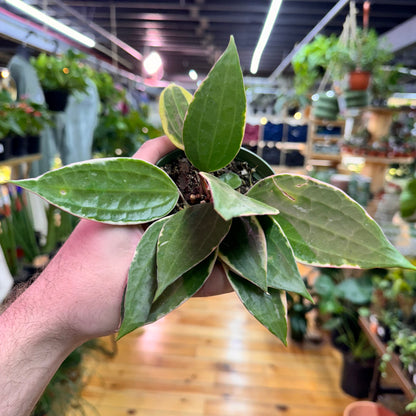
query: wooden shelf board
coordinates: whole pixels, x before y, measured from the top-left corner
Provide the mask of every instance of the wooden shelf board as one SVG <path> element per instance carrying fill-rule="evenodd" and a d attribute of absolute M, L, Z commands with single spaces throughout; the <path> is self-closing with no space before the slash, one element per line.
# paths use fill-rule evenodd
<path fill-rule="evenodd" d="M 384 165 L 397 164 L 408 164 L 413 162 L 415 158 L 411 157 L 405 157 L 389 158 L 370 156 L 348 153 L 342 152 L 342 156 L 353 157 L 357 157 L 365 159 L 366 164 L 367 163 L 371 163 Z"/>
<path fill-rule="evenodd" d="M 409 400 L 413 400 L 415 396 L 413 389 L 414 387 L 408 378 L 406 377 L 401 369 L 401 366 L 397 355 L 393 355 L 391 360 L 388 363 L 389 366 L 397 380 L 403 392 Z M 359 323 L 361 327 L 366 335 L 368 339 L 375 349 L 380 357 L 386 352 L 386 348 L 380 339 L 371 329 L 369 321 L 363 317 L 359 317 Z"/>
<path fill-rule="evenodd" d="M 30 163 L 41 158 L 41 154 L 37 153 L 38 154 L 27 155 L 20 157 L 16 157 L 0 161 L 0 166 L 9 166 L 11 167 L 20 165 L 24 163 Z"/>
<path fill-rule="evenodd" d="M 334 161 L 341 161 L 341 155 L 339 154 L 334 154 L 316 153 L 312 153 L 310 156 L 311 159 L 329 160 Z"/>

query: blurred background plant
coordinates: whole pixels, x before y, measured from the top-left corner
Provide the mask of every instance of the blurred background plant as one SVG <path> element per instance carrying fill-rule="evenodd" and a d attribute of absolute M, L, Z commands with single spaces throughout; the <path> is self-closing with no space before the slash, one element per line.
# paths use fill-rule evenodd
<path fill-rule="evenodd" d="M 101 107 L 97 125 L 94 132 L 93 153 L 98 157 L 132 156 L 143 143 L 147 140 L 161 135 L 162 131 L 147 121 L 148 111 L 147 107 L 143 104 L 136 110 L 128 101 L 126 95 L 125 90 L 116 86 L 110 75 L 103 73 L 95 73 L 93 79 L 97 86 Z"/>

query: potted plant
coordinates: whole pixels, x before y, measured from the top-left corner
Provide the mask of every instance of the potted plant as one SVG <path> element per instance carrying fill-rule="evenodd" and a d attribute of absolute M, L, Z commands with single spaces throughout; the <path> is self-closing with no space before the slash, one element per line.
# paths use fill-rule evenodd
<path fill-rule="evenodd" d="M 340 80 L 341 76 L 349 73 L 349 90 L 366 90 L 369 85 L 372 72 L 378 70 L 381 66 L 386 64 L 393 58 L 393 54 L 385 43 L 380 40 L 374 29 L 364 29 L 358 28 L 346 43 L 338 42 L 336 47 L 332 52 L 331 58 L 332 62 L 332 70 Z"/>
<path fill-rule="evenodd" d="M 83 218 L 117 225 L 148 224 L 131 264 L 124 304 L 124 317 L 119 333 L 120 337 L 141 326 L 159 319 L 180 305 L 200 289 L 217 263 L 223 268 L 232 286 L 247 309 L 274 334 L 286 343 L 286 307 L 281 297 L 286 290 L 310 298 L 296 265 L 296 260 L 315 265 L 331 265 L 335 267 L 413 267 L 386 239 L 378 226 L 359 205 L 338 189 L 305 176 L 285 174 L 274 175 L 272 170 L 255 155 L 241 147 L 245 123 L 246 102 L 244 84 L 235 42 L 232 37 L 229 45 L 193 96 L 183 88 L 172 84 L 164 90 L 160 98 L 160 109 L 162 124 L 166 134 L 182 152 L 173 170 L 181 172 L 183 167 L 189 180 L 177 185 L 163 169 L 141 160 L 126 158 L 111 158 L 77 163 L 47 173 L 37 178 L 13 182 L 40 195 L 62 209 Z"/>
<path fill-rule="evenodd" d="M 318 309 L 325 318 L 324 328 L 331 331 L 331 339 L 335 348 L 342 352 L 343 362 L 341 377 L 341 387 L 343 391 L 357 398 L 363 398 L 368 396 L 375 363 L 375 352 L 359 325 L 358 321 L 360 310 L 371 303 L 373 291 L 372 276 L 376 271 L 366 273 L 359 277 L 345 277 L 343 270 L 329 269 L 324 269 L 314 283 L 314 291 L 318 298 L 317 303 Z"/>
<path fill-rule="evenodd" d="M 30 61 L 36 70 L 39 80 L 44 91 L 46 101 L 51 111 L 64 111 L 69 94 L 76 91 L 85 91 L 87 87 L 86 81 L 89 71 L 88 67 L 82 64 L 81 60 L 84 56 L 83 54 L 74 52 L 70 48 L 67 52 L 59 56 L 49 55 L 41 52 L 36 58 L 32 57 Z"/>

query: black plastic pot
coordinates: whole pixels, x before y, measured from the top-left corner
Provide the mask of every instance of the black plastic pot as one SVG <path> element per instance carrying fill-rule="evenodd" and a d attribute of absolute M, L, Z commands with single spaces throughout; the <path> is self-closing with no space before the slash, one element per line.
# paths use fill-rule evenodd
<path fill-rule="evenodd" d="M 274 174 L 272 167 L 263 159 L 255 153 L 243 147 L 239 151 L 234 160 L 241 161 L 245 161 L 252 167 L 256 169 L 253 175 L 257 181 L 258 180 Z M 157 162 L 157 166 L 163 166 L 167 164 L 172 162 L 180 157 L 185 156 L 185 154 L 181 149 L 176 149 L 163 157 Z"/>
<path fill-rule="evenodd" d="M 28 138 L 24 136 L 14 136 L 13 135 L 11 145 L 12 143 L 12 154 L 14 157 L 18 157 L 25 156 L 28 152 Z"/>
<path fill-rule="evenodd" d="M 357 360 L 349 353 L 343 353 L 343 361 L 341 381 L 341 387 L 344 392 L 356 398 L 364 398 L 368 397 L 372 380 L 373 378 L 375 363 L 375 359 L 367 360 Z"/>
<path fill-rule="evenodd" d="M 6 160 L 11 158 L 12 156 L 12 138 L 10 137 L 5 137 L 1 139 L 0 140 L 0 161 Z"/>
<path fill-rule="evenodd" d="M 29 136 L 27 142 L 27 150 L 28 154 L 35 154 L 40 153 L 40 136 Z"/>
<path fill-rule="evenodd" d="M 65 110 L 67 103 L 69 94 L 67 91 L 59 90 L 45 90 L 44 93 L 46 103 L 50 111 L 61 112 Z"/>

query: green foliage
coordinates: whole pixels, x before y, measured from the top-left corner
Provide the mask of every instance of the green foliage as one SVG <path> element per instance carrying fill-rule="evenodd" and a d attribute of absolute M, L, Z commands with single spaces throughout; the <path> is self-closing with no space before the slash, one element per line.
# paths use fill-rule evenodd
<path fill-rule="evenodd" d="M 183 125 L 183 141 L 185 152 L 189 160 L 197 169 L 207 172 L 215 171 L 228 165 L 237 154 L 241 146 L 245 127 L 246 101 L 242 72 L 240 67 L 238 53 L 232 36 L 230 42 L 226 50 L 211 70 L 208 77 L 204 80 L 196 92 L 192 101 L 189 106 Z"/>
<path fill-rule="evenodd" d="M 93 152 L 101 157 L 128 156 L 132 156 L 143 143 L 148 139 L 160 136 L 160 130 L 156 128 L 146 121 L 144 117 L 137 110 L 130 110 L 125 114 L 118 108 L 109 108 L 104 112 L 99 115 L 98 123 L 94 131 Z"/>
<path fill-rule="evenodd" d="M 341 348 L 347 348 L 353 357 L 358 360 L 364 360 L 374 357 L 374 350 L 369 344 L 358 323 L 359 312 L 362 307 L 369 305 L 372 299 L 373 287 L 371 276 L 372 272 L 366 273 L 359 277 L 345 277 L 343 270 L 324 268 L 314 283 L 313 290 L 318 299 L 317 305 L 320 312 L 326 319 L 324 326 L 327 330 L 335 331 L 337 335 L 335 342 Z"/>
<path fill-rule="evenodd" d="M 18 102 L 14 102 L 11 100 L 0 100 L 0 139 L 11 135 L 16 136 L 38 136 L 45 126 L 51 123 L 51 116 L 45 106 L 32 102 L 23 100 Z"/>
<path fill-rule="evenodd" d="M 100 157 L 128 156 L 132 156 L 143 143 L 148 139 L 157 137 L 161 135 L 161 131 L 146 121 L 145 111 L 136 110 L 131 108 L 127 102 L 126 97 L 125 90 L 115 85 L 113 79 L 109 74 L 96 72 L 91 76 L 96 85 L 100 99 L 100 113 L 98 119 L 97 125 L 94 131 L 93 148 L 93 153 Z"/>
<path fill-rule="evenodd" d="M 416 179 L 410 179 L 406 184 L 403 190 L 400 195 L 400 213 L 402 217 L 408 221 L 413 220 L 413 216 L 416 210 Z"/>
<path fill-rule="evenodd" d="M 330 37 L 318 34 L 313 41 L 303 46 L 295 55 L 292 60 L 292 64 L 295 76 L 294 80 L 296 93 L 299 94 L 304 94 L 314 92 L 313 88 L 317 81 L 321 79 L 329 65 L 334 51 L 338 42 L 338 38 L 334 35 L 328 36 Z"/>
<path fill-rule="evenodd" d="M 56 90 L 60 90 L 70 92 L 81 91 L 85 91 L 87 87 L 86 80 L 91 73 L 91 69 L 80 61 L 84 58 L 83 54 L 69 50 L 60 56 L 48 55 L 42 52 L 36 57 L 31 57 L 31 63 L 36 70 L 40 82 L 43 89 L 47 91 Z"/>
<path fill-rule="evenodd" d="M 286 307 L 282 299 L 285 290 L 310 298 L 296 265 L 299 260 L 309 264 L 343 267 L 370 267 L 381 265 L 414 268 L 387 241 L 378 226 L 359 205 L 335 187 L 299 175 L 275 175 L 269 166 L 249 152 L 241 149 L 246 109 L 244 88 L 237 50 L 232 38 L 228 47 L 195 93 L 192 99 L 180 88 L 171 87 L 164 91 L 160 112 L 166 132 L 181 147 L 182 143 L 189 162 L 193 165 L 199 192 L 204 193 L 203 203 L 194 205 L 183 198 L 176 204 L 184 188 L 173 182 L 162 169 L 141 161 L 124 158 L 103 159 L 92 162 L 83 162 L 48 173 L 36 179 L 15 182 L 39 194 L 54 204 L 78 216 L 112 224 L 152 223 L 137 247 L 129 278 L 124 305 L 124 320 L 120 330 L 121 336 L 144 324 L 158 319 L 178 306 L 198 291 L 209 275 L 215 262 L 221 266 L 245 307 L 271 332 L 286 342 Z M 249 175 L 248 191 L 243 196 L 219 177 L 236 165 L 241 155 L 249 155 L 250 162 L 241 174 L 242 179 Z"/>
<path fill-rule="evenodd" d="M 21 188 L 10 185 L 2 185 L 0 191 L 1 208 L 0 215 L 0 244 L 6 259 L 7 264 L 12 276 L 17 277 L 22 271 L 22 266 L 32 264 L 36 257 L 43 254 L 51 254 L 59 245 L 63 243 L 75 227 L 79 219 L 67 213 L 63 212 L 52 206 L 48 207 L 47 214 L 48 229 L 45 244 L 42 242 L 34 228 L 31 209 L 26 193 Z"/>

